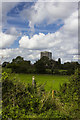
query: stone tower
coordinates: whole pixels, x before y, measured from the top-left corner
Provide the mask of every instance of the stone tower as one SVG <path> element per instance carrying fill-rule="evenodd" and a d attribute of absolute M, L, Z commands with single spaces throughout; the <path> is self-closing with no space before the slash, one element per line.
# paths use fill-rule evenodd
<path fill-rule="evenodd" d="M 50 61 L 51 58 L 52 60 L 52 53 L 47 51 L 43 51 L 45 52 L 41 52 L 41 58 L 44 56 L 48 57 Z"/>

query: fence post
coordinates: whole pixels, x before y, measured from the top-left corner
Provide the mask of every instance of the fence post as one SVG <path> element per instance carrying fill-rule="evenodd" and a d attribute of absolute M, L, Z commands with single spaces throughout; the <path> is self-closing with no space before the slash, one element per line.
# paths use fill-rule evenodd
<path fill-rule="evenodd" d="M 52 99 L 54 99 L 54 90 L 52 90 Z"/>

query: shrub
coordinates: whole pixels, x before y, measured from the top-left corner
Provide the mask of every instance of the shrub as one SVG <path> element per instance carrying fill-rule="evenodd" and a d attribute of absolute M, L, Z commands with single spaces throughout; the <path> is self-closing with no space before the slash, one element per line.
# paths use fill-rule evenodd
<path fill-rule="evenodd" d="M 59 75 L 60 74 L 59 69 L 54 69 L 53 74 L 58 74 Z"/>
<path fill-rule="evenodd" d="M 11 79 L 9 74 L 5 72 L 3 73 L 2 74 L 2 90 L 3 94 L 2 96 L 3 106 L 3 110 L 2 112 L 3 118 L 19 118 L 21 116 L 26 116 L 27 118 L 27 113 L 28 115 L 30 111 L 31 113 L 39 115 L 40 113 L 44 113 L 44 110 L 46 113 L 49 109 L 56 110 L 56 106 L 55 101 L 53 104 L 50 93 L 46 93 L 42 85 L 36 85 L 35 89 L 31 84 L 29 84 L 26 86 L 18 81 L 17 82 L 16 78 Z"/>
<path fill-rule="evenodd" d="M 60 90 L 59 95 L 61 102 L 63 102 L 66 110 L 67 107 L 67 111 L 70 113 L 68 114 L 75 118 L 78 119 L 76 118 L 80 118 L 79 116 L 80 112 L 80 71 L 79 73 L 78 68 L 75 72 L 75 74 L 70 77 L 69 83 L 64 83 L 61 87 L 60 85 Z"/>

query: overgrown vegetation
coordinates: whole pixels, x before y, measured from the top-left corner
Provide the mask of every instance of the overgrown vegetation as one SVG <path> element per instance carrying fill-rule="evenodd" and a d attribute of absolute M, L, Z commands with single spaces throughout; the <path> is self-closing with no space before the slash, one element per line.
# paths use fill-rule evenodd
<path fill-rule="evenodd" d="M 65 83 L 61 86 L 60 87 L 59 97 L 61 102 L 63 103 L 65 108 L 68 112 L 69 115 L 72 115 L 70 116 L 77 119 L 80 118 L 80 71 L 78 69 L 74 72 L 76 73 L 70 77 L 69 82 L 70 83 Z"/>
<path fill-rule="evenodd" d="M 10 74 L 9 74 L 5 72 L 2 73 L 2 94 L 3 108 L 2 115 L 3 119 L 6 118 L 18 118 L 16 119 L 23 118 L 57 118 L 61 119 L 70 118 L 75 118 L 76 120 L 80 118 L 80 82 L 80 72 L 77 70 L 74 75 L 70 77 L 69 83 L 64 83 L 66 84 L 61 85 L 60 92 L 56 93 L 56 95 L 53 100 L 52 95 L 50 92 L 46 92 L 43 85 L 38 85 L 37 83 L 35 88 L 32 84 L 25 85 L 23 82 L 23 84 L 19 81 L 16 80 L 16 78 L 9 78 Z"/>
<path fill-rule="evenodd" d="M 46 115 L 45 117 L 47 117 L 47 112 L 52 110 L 56 110 L 57 108 L 57 104 L 56 106 L 55 100 L 54 102 L 51 98 L 51 94 L 50 93 L 46 93 L 43 87 L 43 85 L 39 86 L 39 85 L 34 88 L 31 84 L 28 84 L 26 87 L 25 85 L 21 83 L 16 81 L 15 79 L 11 80 L 10 81 L 9 76 L 5 71 L 2 75 L 2 87 L 3 85 L 2 89 L 3 97 L 2 95 L 3 105 L 3 113 L 2 111 L 3 118 L 20 118 L 37 117 L 37 116 L 40 117 Z"/>

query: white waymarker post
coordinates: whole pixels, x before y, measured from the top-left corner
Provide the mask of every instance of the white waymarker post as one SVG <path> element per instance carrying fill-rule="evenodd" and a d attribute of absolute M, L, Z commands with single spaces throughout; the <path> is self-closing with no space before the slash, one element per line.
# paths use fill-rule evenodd
<path fill-rule="evenodd" d="M 32 78 L 32 83 L 33 87 L 36 87 L 36 83 L 34 75 Z"/>
<path fill-rule="evenodd" d="M 32 84 L 34 87 L 35 78 L 36 77 L 32 76 Z"/>

